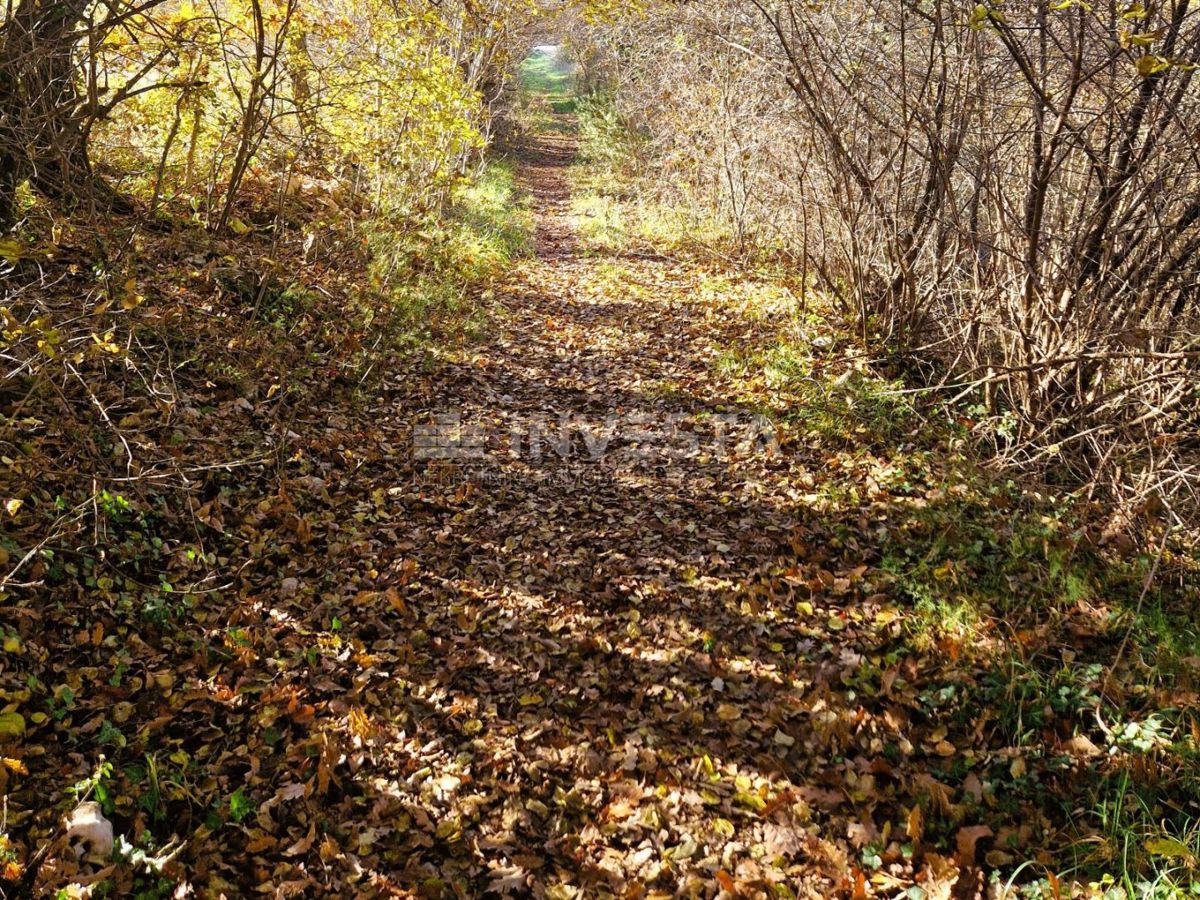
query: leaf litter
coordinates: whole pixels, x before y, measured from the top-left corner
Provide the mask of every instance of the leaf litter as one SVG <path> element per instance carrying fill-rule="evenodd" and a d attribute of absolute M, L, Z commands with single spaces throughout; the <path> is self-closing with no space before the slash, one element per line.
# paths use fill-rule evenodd
<path fill-rule="evenodd" d="M 496 289 L 489 335 L 422 359 L 399 358 L 364 402 L 318 391 L 281 423 L 267 411 L 273 395 L 212 400 L 165 433 L 132 408 L 123 420 L 143 447 L 176 446 L 180 455 L 239 449 L 244 465 L 195 472 L 182 510 L 103 499 L 111 540 L 166 542 L 162 572 L 82 551 L 57 575 L 40 560 L 6 612 L 3 728 L 9 879 L 49 891 L 109 883 L 121 894 L 155 885 L 176 896 L 717 896 L 961 896 L 980 887 L 984 871 L 1050 856 L 1066 825 L 1043 800 L 1102 762 L 1087 735 L 1062 735 L 1061 763 L 1009 739 L 963 697 L 984 673 L 981 651 L 943 633 L 933 645 L 915 642 L 883 548 L 914 533 L 910 513 L 962 489 L 933 456 L 914 477 L 896 447 L 863 438 L 841 443 L 787 430 L 733 434 L 719 453 L 706 447 L 716 419 L 737 430 L 795 402 L 760 379 L 717 365 L 724 354 L 761 347 L 792 322 L 754 317 L 707 286 L 715 275 L 700 261 L 588 249 L 575 234 L 567 202 L 571 139 L 546 136 L 523 160 L 524 179 L 540 215 L 537 252 Z M 419 458 L 416 430 L 448 409 L 481 435 L 471 462 Z M 570 421 L 577 432 L 569 444 L 514 452 L 533 426 Z M 683 441 L 671 455 L 638 453 L 657 439 L 630 429 L 666 420 Z M 71 852 L 68 838 L 84 833 L 105 848 L 116 828 L 120 865 Z M 752 276 L 725 276 L 741 296 L 756 290 Z M 157 603 L 129 616 L 132 592 Z"/>

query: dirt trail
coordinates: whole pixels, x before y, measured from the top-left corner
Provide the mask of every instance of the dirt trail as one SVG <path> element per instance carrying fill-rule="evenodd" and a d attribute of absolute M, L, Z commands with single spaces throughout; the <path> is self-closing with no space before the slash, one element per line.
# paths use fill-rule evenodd
<path fill-rule="evenodd" d="M 536 137 L 520 158 L 520 177 L 537 210 L 537 251 L 494 290 L 487 335 L 464 348 L 439 347 L 423 360 L 400 356 L 367 401 L 332 393 L 291 420 L 287 455 L 275 474 L 218 494 L 200 513 L 230 549 L 221 564 L 238 571 L 237 591 L 196 602 L 191 631 L 156 636 L 169 667 L 112 696 L 138 696 L 157 779 L 148 814 L 125 798 L 114 814 L 121 833 L 141 834 L 146 822 L 183 840 L 179 866 L 213 895 L 478 897 L 486 893 L 551 897 L 760 895 L 783 883 L 799 894 L 829 896 L 858 846 L 881 839 L 876 829 L 906 816 L 925 769 L 910 762 L 903 789 L 880 749 L 903 739 L 904 715 L 881 691 L 857 693 L 891 638 L 873 622 L 882 605 L 862 580 L 873 553 L 858 542 L 870 525 L 864 513 L 848 528 L 830 522 L 811 494 L 824 457 L 779 433 L 718 364 L 727 351 L 769 345 L 785 320 L 748 312 L 739 299 L 761 285 L 664 254 L 599 250 L 576 234 L 568 178 L 575 140 L 560 132 Z M 77 865 L 72 857 L 43 871 L 48 883 L 67 883 Z M 102 632 L 82 630 L 79 647 L 99 646 Z"/>
<path fill-rule="evenodd" d="M 807 528 L 795 487 L 805 479 L 804 460 L 774 447 L 775 433 L 754 410 L 740 408 L 712 378 L 714 359 L 723 345 L 749 337 L 755 327 L 720 302 L 696 302 L 700 273 L 662 258 L 584 255 L 570 219 L 566 171 L 575 148 L 569 138 L 548 136 L 524 155 L 522 177 L 538 208 L 538 252 L 501 291 L 496 336 L 434 377 L 417 423 L 417 455 L 455 457 L 417 460 L 412 482 L 395 487 L 407 526 L 378 545 L 390 561 L 382 580 L 403 578 L 403 607 L 421 627 L 419 641 L 406 645 L 403 688 L 390 681 L 374 687 L 380 707 L 401 716 L 409 754 L 378 770 L 398 804 L 435 823 L 436 841 L 421 829 L 387 835 L 405 869 L 389 876 L 406 887 L 434 878 L 462 885 L 468 895 L 503 884 L 522 892 L 559 884 L 620 894 L 635 885 L 711 885 L 718 869 L 753 885 L 798 876 L 807 856 L 806 790 L 819 799 L 832 793 L 814 783 L 809 706 L 791 686 L 816 646 L 792 607 L 766 612 L 754 594 L 794 565 Z M 763 844 L 791 860 L 780 867 L 759 860 Z M 381 420 L 395 422 L 395 406 L 379 410 Z"/>
<path fill-rule="evenodd" d="M 571 195 L 568 173 L 578 151 L 578 141 L 571 132 L 572 122 L 566 117 L 561 117 L 562 132 L 550 132 L 530 137 L 519 155 L 520 165 L 518 173 L 521 188 L 532 198 L 537 215 L 536 253 L 538 258 L 547 262 L 572 257 L 577 246 L 575 231 L 570 215 Z"/>

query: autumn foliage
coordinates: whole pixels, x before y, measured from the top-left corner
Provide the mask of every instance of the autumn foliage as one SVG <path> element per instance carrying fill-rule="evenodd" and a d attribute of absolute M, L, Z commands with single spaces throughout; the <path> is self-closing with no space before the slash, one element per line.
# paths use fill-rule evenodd
<path fill-rule="evenodd" d="M 719 0 L 627 4 L 613 0 L 13 0 L 0 26 L 0 897 L 698 897 L 1135 899 L 1194 895 L 1200 876 L 1200 555 L 1197 551 L 1199 153 L 1200 6 L 1187 0 L 1158 3 Z"/>

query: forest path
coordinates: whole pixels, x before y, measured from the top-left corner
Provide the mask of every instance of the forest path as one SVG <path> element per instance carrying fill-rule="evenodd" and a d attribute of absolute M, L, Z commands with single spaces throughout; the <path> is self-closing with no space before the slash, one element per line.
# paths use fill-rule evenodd
<path fill-rule="evenodd" d="M 836 326 L 803 316 L 779 279 L 745 274 L 655 244 L 600 240 L 582 197 L 572 197 L 576 140 L 564 111 L 518 153 L 519 180 L 537 213 L 536 247 L 485 297 L 487 331 L 467 342 L 448 339 L 381 358 L 369 389 L 316 393 L 285 422 L 266 428 L 244 400 L 219 421 L 248 446 L 287 433 L 262 471 L 215 473 L 193 513 L 212 563 L 239 573 L 225 588 L 142 614 L 157 663 L 132 679 L 108 657 L 119 628 L 84 627 L 68 605 L 46 627 L 71 636 L 72 679 L 46 728 L 90 734 L 120 754 L 108 797 L 118 832 L 183 842 L 179 865 L 212 896 L 604 897 L 862 895 L 866 877 L 890 890 L 909 863 L 898 834 L 921 835 L 923 815 L 953 820 L 933 836 L 973 857 L 979 783 L 965 751 L 980 740 L 982 720 L 933 709 L 925 699 L 962 682 L 967 654 L 932 652 L 891 598 L 886 556 L 907 536 L 912 491 L 937 498 L 890 456 L 914 425 L 888 419 L 869 395 L 860 416 L 816 343 Z M 58 813 L 37 798 L 63 790 L 60 772 L 95 764 L 58 741 L 24 789 L 43 847 L 54 838 Z M 66 884 L 80 866 L 71 853 L 42 868 L 46 884 Z M 958 877 L 949 857 L 928 855 L 934 880 Z"/>
<path fill-rule="evenodd" d="M 406 626 L 391 625 L 405 677 L 374 684 L 374 699 L 396 730 L 382 745 L 404 750 L 379 771 L 402 806 L 427 827 L 388 834 L 405 871 L 389 876 L 408 888 L 432 878 L 462 886 L 468 896 L 503 885 L 521 892 L 557 885 L 620 894 L 636 885 L 711 885 L 735 875 L 740 884 L 762 886 L 809 870 L 808 803 L 839 802 L 841 772 L 827 772 L 808 719 L 823 690 L 804 697 L 794 685 L 824 682 L 820 662 L 842 651 L 814 643 L 812 624 L 789 599 L 815 575 L 798 571 L 798 552 L 824 558 L 808 546 L 810 516 L 798 486 L 811 482 L 804 455 L 777 447 L 775 428 L 755 409 L 742 407 L 713 367 L 723 350 L 753 340 L 765 326 L 704 287 L 707 275 L 698 266 L 652 255 L 591 253 L 575 235 L 567 176 L 575 141 L 557 133 L 537 137 L 521 159 L 521 180 L 538 208 L 537 252 L 499 289 L 491 336 L 428 379 L 415 416 L 411 397 L 378 410 L 394 447 L 406 444 L 405 422 L 413 421 L 414 467 L 411 480 L 375 497 L 404 523 L 379 532 L 369 545 L 385 558 L 375 566 Z M 781 866 L 761 859 L 763 846 L 787 859 Z"/>
<path fill-rule="evenodd" d="M 977 896 L 990 872 L 1047 871 L 1073 841 L 1101 847 L 1080 809 L 1127 786 L 1096 697 L 1104 662 L 1130 632 L 1105 584 L 1071 561 L 1084 552 L 1076 531 L 971 464 L 966 425 L 941 423 L 870 366 L 832 307 L 797 303 L 794 272 L 749 273 L 669 243 L 672 210 L 652 209 L 662 230 L 651 235 L 618 183 L 592 190 L 600 164 L 574 167 L 573 98 L 559 92 L 517 158 L 520 182 L 538 218 L 534 251 L 469 306 L 487 317 L 482 334 L 403 335 L 365 324 L 314 343 L 283 312 L 258 343 L 282 345 L 267 369 L 249 354 L 235 366 L 190 367 L 179 409 L 125 407 L 117 379 L 102 379 L 138 452 L 164 451 L 131 498 L 92 488 L 77 543 L 39 558 L 29 596 L 6 606 L 0 739 L 8 739 L 0 780 L 15 841 L 0 833 L 0 865 L 25 852 L 44 895 L 88 878 L 109 896 L 223 896 L 651 898 Z M 164 889 L 145 858 L 81 860 L 65 842 L 62 821 L 83 797 L 98 801 L 117 835 L 170 857 L 188 883 Z M 69 510 L 58 448 L 81 439 L 68 433 L 42 451 L 42 506 Z M 189 348 L 235 348 L 228 329 L 257 327 L 237 315 L 211 315 Z M 1123 582 L 1128 610 L 1147 596 L 1140 576 Z M 362 289 L 370 275 L 357 266 L 330 275 Z M 610 226 L 607 209 L 630 211 L 628 232 Z M 110 457 L 127 489 L 116 442 L 95 447 Z M 1157 773 L 1157 757 L 1141 755 L 1134 773 Z M 185 256 L 193 288 L 214 289 Z M 1183 776 L 1165 797 L 1193 799 Z M 542 83 L 567 83 L 543 64 Z"/>

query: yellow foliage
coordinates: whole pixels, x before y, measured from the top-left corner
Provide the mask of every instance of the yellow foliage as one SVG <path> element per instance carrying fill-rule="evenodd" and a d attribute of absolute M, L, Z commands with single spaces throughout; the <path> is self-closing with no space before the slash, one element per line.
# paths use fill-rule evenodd
<path fill-rule="evenodd" d="M 132 173 L 132 188 L 153 199 L 190 205 L 196 219 L 211 222 L 231 184 L 238 187 L 238 159 L 245 158 L 246 184 L 291 177 L 299 171 L 348 182 L 378 207 L 417 214 L 439 208 L 468 162 L 484 145 L 486 114 L 478 83 L 488 75 L 475 62 L 482 58 L 501 65 L 505 54 L 499 47 L 510 16 L 531 14 L 525 3 L 495 5 L 490 14 L 467 2 L 434 5 L 423 0 L 217 0 L 212 4 L 178 0 L 133 17 L 108 33 L 98 49 L 97 69 L 110 94 L 138 85 L 97 128 L 92 153 L 104 162 Z"/>

